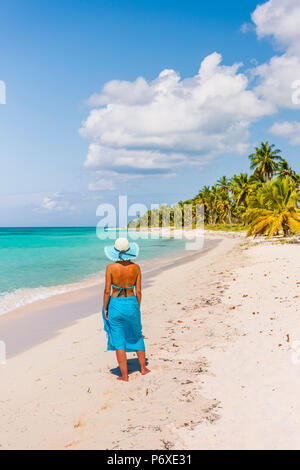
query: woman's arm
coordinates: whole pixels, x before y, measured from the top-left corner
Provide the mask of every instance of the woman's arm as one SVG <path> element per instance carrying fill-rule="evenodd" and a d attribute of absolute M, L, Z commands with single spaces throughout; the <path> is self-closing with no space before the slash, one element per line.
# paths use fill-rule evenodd
<path fill-rule="evenodd" d="M 139 305 L 140 306 L 141 306 L 142 294 L 141 286 L 142 280 L 141 271 L 139 265 L 138 267 L 138 274 L 136 282 L 136 294 Z"/>
<path fill-rule="evenodd" d="M 108 319 L 108 306 L 111 290 L 111 273 L 110 266 L 107 266 L 106 271 L 105 284 L 103 300 L 103 306 L 104 310 L 105 318 Z"/>

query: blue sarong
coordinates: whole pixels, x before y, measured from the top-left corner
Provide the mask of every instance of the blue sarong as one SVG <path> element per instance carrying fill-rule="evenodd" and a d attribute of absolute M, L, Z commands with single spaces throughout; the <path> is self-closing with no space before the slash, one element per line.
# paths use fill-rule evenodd
<path fill-rule="evenodd" d="M 102 313 L 104 324 L 104 329 L 107 335 L 108 342 L 107 347 L 107 351 L 113 351 L 117 349 L 122 349 L 127 351 L 125 352 L 145 351 L 145 346 L 142 333 L 141 314 L 137 298 L 134 294 L 133 296 L 124 296 L 110 297 L 108 308 L 108 320 L 106 320 L 103 307 L 102 309 Z"/>

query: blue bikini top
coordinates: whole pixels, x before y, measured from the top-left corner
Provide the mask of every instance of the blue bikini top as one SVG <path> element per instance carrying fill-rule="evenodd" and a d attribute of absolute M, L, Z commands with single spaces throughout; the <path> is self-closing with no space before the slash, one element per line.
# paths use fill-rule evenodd
<path fill-rule="evenodd" d="M 117 295 L 118 298 L 119 296 L 122 292 L 122 291 L 124 292 L 124 296 L 127 297 L 127 289 L 131 289 L 135 287 L 135 285 L 127 287 L 123 287 L 117 286 L 113 284 L 112 283 L 112 287 L 118 289 L 119 289 L 119 291 Z"/>

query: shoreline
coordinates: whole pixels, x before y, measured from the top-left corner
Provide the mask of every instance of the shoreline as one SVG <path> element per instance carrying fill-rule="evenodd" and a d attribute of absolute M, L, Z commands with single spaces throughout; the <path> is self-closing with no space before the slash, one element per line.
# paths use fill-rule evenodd
<path fill-rule="evenodd" d="M 188 262 L 177 262 L 150 275 L 143 288 L 142 319 L 150 375 L 140 376 L 135 353 L 128 354 L 129 383 L 121 383 L 115 379 L 119 374 L 114 353 L 105 352 L 106 339 L 99 316 L 99 305 L 90 303 L 90 296 L 73 298 L 74 302 L 60 306 L 58 316 L 46 315 L 54 309 L 45 310 L 42 316 L 45 330 L 51 333 L 46 340 L 9 359 L 6 366 L 0 366 L 0 380 L 5 386 L 0 388 L 1 416 L 1 449 L 109 449 L 113 450 L 155 449 L 159 450 L 180 449 L 299 449 L 300 405 L 298 390 L 300 386 L 300 362 L 293 361 L 294 342 L 299 340 L 300 322 L 298 299 L 300 294 L 299 269 L 297 258 L 299 246 L 291 244 L 287 245 L 257 244 L 251 240 L 247 243 L 240 237 L 225 235 L 220 242 L 200 256 L 191 256 Z M 71 316 L 72 322 L 64 325 L 56 322 Z M 38 326 L 32 321 L 33 330 Z"/>
<path fill-rule="evenodd" d="M 3 316 L 41 301 L 43 301 L 53 297 L 59 296 L 83 289 L 87 289 L 98 285 L 102 285 L 104 279 L 105 269 L 73 282 L 68 282 L 61 284 L 56 284 L 49 286 L 40 286 L 29 288 L 19 288 L 11 292 L 4 292 L 0 294 L 0 300 L 2 303 L 8 300 L 12 301 L 11 304 L 7 309 L 0 312 L 0 319 Z M 189 240 L 184 235 L 182 238 L 182 232 L 177 230 L 167 231 L 169 230 L 161 229 L 152 229 L 148 231 L 142 230 L 137 231 L 147 233 L 148 237 L 155 240 L 161 238 L 175 238 L 179 234 L 181 238 L 186 239 L 187 243 Z M 179 257 L 183 256 L 184 250 L 175 249 L 172 253 L 168 253 L 161 256 L 157 252 L 157 257 L 151 259 L 146 259 L 141 262 L 141 266 L 147 269 L 149 264 L 153 261 L 157 261 L 162 260 L 168 263 L 168 259 L 175 254 L 179 254 Z M 188 232 L 188 234 L 192 233 L 196 236 L 204 237 L 200 230 L 193 230 Z M 125 229 L 109 229 L 117 231 Z"/>
<path fill-rule="evenodd" d="M 41 342 L 46 341 L 56 334 L 61 328 L 65 328 L 82 318 L 88 317 L 98 310 L 100 312 L 100 305 L 102 301 L 102 293 L 104 285 L 104 271 L 103 276 L 99 279 L 94 278 L 90 280 L 75 284 L 77 286 L 41 299 L 35 300 L 31 302 L 10 311 L 0 316 L 0 324 L 1 340 L 5 341 L 7 345 L 7 357 L 10 358 L 23 352 Z M 197 257 L 201 256 L 207 251 L 213 249 L 215 244 L 219 242 L 220 237 L 211 236 L 207 238 L 205 242 L 208 245 L 198 252 L 191 252 L 179 250 L 167 255 L 153 259 L 155 266 L 151 265 L 152 261 L 148 260 L 144 261 L 141 265 L 143 272 L 143 284 L 145 288 L 156 275 L 164 270 L 172 267 L 176 264 L 187 263 Z M 72 305 L 73 314 L 64 317 L 62 314 L 64 308 L 71 308 Z M 52 316 L 52 320 L 47 329 L 44 324 L 44 319 L 50 315 Z"/>
<path fill-rule="evenodd" d="M 18 288 L 17 290 L 0 294 L 0 301 L 3 302 L 7 299 L 12 298 L 12 305 L 5 310 L 0 312 L 0 321 L 3 316 L 13 313 L 36 303 L 45 301 L 51 298 L 55 298 L 69 294 L 79 290 L 93 288 L 91 287 L 101 286 L 104 280 L 104 270 L 98 272 L 71 283 L 57 284 L 50 286 L 41 286 L 29 288 Z M 228 231 L 205 229 L 203 233 L 200 228 L 185 231 L 183 239 L 190 241 L 187 235 L 192 234 L 199 235 L 205 239 L 213 238 L 219 236 L 220 240 L 223 236 L 238 237 L 245 237 L 245 231 Z M 147 271 L 150 264 L 153 260 L 157 262 L 161 260 L 167 264 L 169 259 L 178 254 L 178 259 L 185 256 L 186 251 L 178 249 L 162 256 L 157 255 L 157 258 L 147 259 L 140 263 L 141 267 Z M 146 233 L 155 240 L 157 235 L 160 238 L 175 238 L 179 234 L 182 238 L 182 232 L 173 228 L 170 230 L 162 228 L 153 228 Z M 147 232 L 144 228 L 142 229 L 126 229 L 129 231 Z M 280 242 L 281 237 L 274 237 L 269 242 Z M 122 230 L 118 228 L 108 230 Z"/>

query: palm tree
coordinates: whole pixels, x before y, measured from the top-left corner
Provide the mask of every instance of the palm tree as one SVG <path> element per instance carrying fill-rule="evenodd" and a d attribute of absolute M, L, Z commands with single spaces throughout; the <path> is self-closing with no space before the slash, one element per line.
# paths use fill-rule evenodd
<path fill-rule="evenodd" d="M 255 170 L 254 175 L 258 176 L 261 180 L 265 179 L 266 181 L 271 180 L 273 176 L 278 167 L 276 161 L 281 159 L 280 155 L 281 151 L 280 149 L 274 149 L 274 144 L 271 145 L 267 142 L 262 142 L 260 148 L 256 147 L 255 153 L 249 155 L 249 159 L 251 160 L 250 168 Z"/>
<path fill-rule="evenodd" d="M 204 186 L 199 192 L 197 196 L 192 201 L 196 204 L 203 204 L 204 208 L 204 222 L 207 223 L 212 223 L 212 219 L 213 197 L 212 191 L 211 191 L 209 186 Z"/>
<path fill-rule="evenodd" d="M 217 203 L 218 201 L 219 190 L 217 186 L 218 185 L 213 185 L 211 189 L 211 220 L 212 224 L 216 224 L 217 221 L 219 216 L 218 213 Z"/>
<path fill-rule="evenodd" d="M 219 191 L 217 195 L 216 207 L 217 209 L 220 222 L 225 223 L 225 219 L 228 218 L 228 222 L 231 224 L 232 209 L 231 205 L 231 201 L 228 193 L 224 191 Z"/>
<path fill-rule="evenodd" d="M 273 233 L 276 233 L 282 228 L 285 237 L 291 231 L 296 233 L 300 231 L 300 210 L 298 209 L 299 197 L 299 190 L 293 185 L 288 178 L 281 179 L 276 177 L 276 180 L 263 184 L 256 195 L 249 199 L 249 207 L 246 214 L 246 218 L 250 226 L 248 231 L 248 235 L 252 235 L 267 234 L 269 239 Z"/>
<path fill-rule="evenodd" d="M 228 193 L 230 188 L 231 180 L 226 177 L 227 176 L 223 176 L 217 180 L 217 187 L 218 187 L 223 191 L 227 193 Z"/>
<path fill-rule="evenodd" d="M 262 181 L 257 177 L 253 175 L 249 176 L 245 173 L 241 173 L 233 177 L 231 181 L 231 185 L 232 197 L 234 202 L 233 211 L 233 216 L 237 221 L 245 223 L 244 218 L 246 209 L 247 209 L 249 197 L 257 192 L 259 187 L 262 185 Z"/>
<path fill-rule="evenodd" d="M 232 214 L 236 222 L 241 222 L 244 218 L 245 211 L 247 207 L 248 203 L 248 198 L 253 185 L 252 181 L 252 177 L 248 177 L 247 173 L 241 173 L 238 175 L 234 175 L 231 181 L 231 187 L 232 197 L 233 201 Z"/>
<path fill-rule="evenodd" d="M 141 227 L 148 223 L 151 227 L 155 220 L 161 227 L 163 219 L 170 215 L 170 224 L 176 227 L 184 227 L 184 204 L 192 204 L 192 212 L 191 216 L 194 227 L 200 214 L 196 206 L 201 203 L 204 207 L 204 220 L 205 224 L 230 223 L 249 223 L 249 234 L 255 234 L 266 233 L 270 236 L 282 229 L 285 235 L 290 231 L 299 231 L 299 219 L 300 201 L 299 197 L 300 177 L 295 171 L 291 169 L 287 161 L 280 156 L 281 150 L 275 148 L 267 142 L 262 142 L 249 157 L 251 161 L 250 166 L 255 172 L 249 176 L 245 173 L 241 173 L 230 179 L 224 175 L 218 179 L 215 185 L 202 187 L 197 195 L 186 201 L 180 201 L 171 208 L 163 205 L 159 209 L 155 209 L 137 218 L 135 222 Z M 275 173 L 277 176 L 276 180 L 270 181 Z"/>
<path fill-rule="evenodd" d="M 236 206 L 243 204 L 247 207 L 247 198 L 250 190 L 251 184 L 251 176 L 250 179 L 246 173 L 240 173 L 240 175 L 234 175 L 234 176 L 231 181 L 231 186 L 233 197 L 234 197 Z"/>
<path fill-rule="evenodd" d="M 276 173 L 280 179 L 282 179 L 286 177 L 290 178 L 290 180 L 295 181 L 299 180 L 299 175 L 290 167 L 288 163 L 285 159 L 281 158 L 278 164 L 278 167 Z"/>
<path fill-rule="evenodd" d="M 172 208 L 172 212 L 173 216 L 172 216 L 174 228 L 183 228 L 184 220 L 183 213 L 184 215 L 184 206 L 185 202 L 181 201 L 177 202 L 179 203 L 174 204 Z"/>

